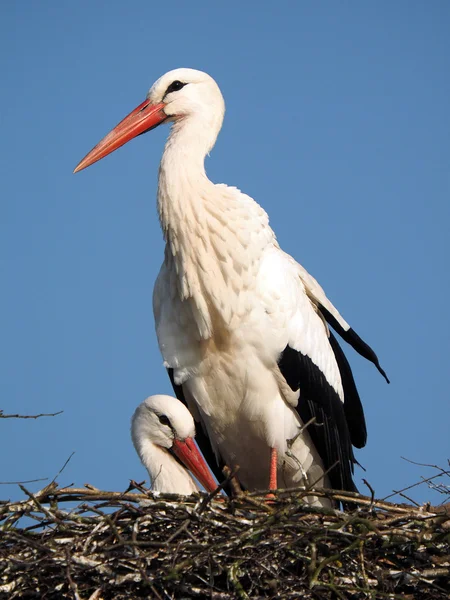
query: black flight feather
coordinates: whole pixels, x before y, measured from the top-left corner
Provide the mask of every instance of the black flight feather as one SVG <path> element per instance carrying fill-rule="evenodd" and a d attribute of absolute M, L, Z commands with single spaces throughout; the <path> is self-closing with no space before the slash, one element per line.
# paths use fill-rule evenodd
<path fill-rule="evenodd" d="M 340 336 L 358 352 L 362 356 L 374 364 L 389 385 L 390 382 L 385 372 L 380 365 L 378 357 L 369 345 L 361 339 L 359 335 L 350 327 L 347 331 L 342 327 L 334 316 L 325 308 L 319 303 L 319 308 L 326 320 Z"/>
<path fill-rule="evenodd" d="M 333 350 L 340 373 L 344 392 L 344 411 L 350 435 L 351 442 L 356 448 L 361 448 L 366 445 L 367 437 L 367 432 L 363 408 L 357 388 L 355 383 L 350 365 L 344 353 L 338 343 L 332 332 L 330 330 L 330 344 Z"/>
<path fill-rule="evenodd" d="M 309 357 L 287 346 L 280 357 L 278 362 L 280 370 L 293 391 L 300 389 L 300 396 L 296 410 L 304 424 L 315 417 L 315 422 L 308 426 L 308 431 L 328 473 L 331 486 L 335 489 L 340 489 L 352 491 L 356 490 L 352 477 L 353 466 L 356 461 L 353 452 L 350 433 L 342 400 L 334 389 L 328 382 L 325 376 Z"/>

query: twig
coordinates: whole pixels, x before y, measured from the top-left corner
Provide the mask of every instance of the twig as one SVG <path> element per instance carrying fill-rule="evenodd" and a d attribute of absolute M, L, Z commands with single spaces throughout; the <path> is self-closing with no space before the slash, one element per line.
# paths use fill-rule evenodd
<path fill-rule="evenodd" d="M 385 501 L 394 496 L 414 488 L 418 486 L 433 480 L 437 478 L 442 477 L 443 473 L 439 473 L 439 474 L 432 476 L 421 481 L 408 486 L 397 491 L 393 489 L 393 493 L 390 494 L 381 500 Z"/>
<path fill-rule="evenodd" d="M 407 500 L 413 504 L 417 507 L 420 507 L 420 504 L 407 495 L 401 492 L 398 492 L 399 495 Z"/>
<path fill-rule="evenodd" d="M 393 489 L 393 493 L 383 498 L 383 500 L 387 500 L 392 497 L 398 494 L 402 494 L 404 492 L 429 482 L 437 478 L 441 477 L 445 475 L 450 475 L 450 471 L 447 471 L 438 466 L 424 463 L 419 463 L 411 460 L 404 457 L 400 457 L 404 460 L 410 463 L 419 466 L 424 467 L 435 468 L 441 472 L 428 478 L 422 478 L 422 480 L 404 488 L 398 491 L 394 490 Z"/>
<path fill-rule="evenodd" d="M 201 514 L 206 508 L 213 498 L 218 495 L 235 475 L 240 467 L 236 467 L 224 481 L 218 485 L 218 486 L 214 491 L 209 493 L 202 501 L 197 511 L 198 514 Z"/>
<path fill-rule="evenodd" d="M 287 441 L 287 447 L 290 449 L 298 438 L 310 425 L 316 422 L 316 417 L 314 416 L 301 426 L 293 438 L 285 440 Z"/>
<path fill-rule="evenodd" d="M 243 492 L 238 479 L 235 475 L 232 474 L 232 470 L 227 466 L 224 466 L 222 471 L 226 478 L 224 485 L 229 481 L 232 493 L 234 497 L 242 496 Z M 235 474 L 239 470 L 239 466 L 235 468 Z"/>
<path fill-rule="evenodd" d="M 52 481 L 52 483 L 54 483 L 59 475 L 61 474 L 75 453 L 74 450 L 67 459 L 61 468 Z"/>
<path fill-rule="evenodd" d="M 239 568 L 242 561 L 237 561 L 231 565 L 228 570 L 228 579 L 232 585 L 236 593 L 237 597 L 242 600 L 248 600 L 249 598 L 248 594 L 245 591 L 239 579 L 238 574 Z"/>
<path fill-rule="evenodd" d="M 405 457 L 400 457 L 407 462 L 408 462 L 417 466 L 433 468 L 437 470 L 441 471 L 441 474 L 446 474 L 450 476 L 450 471 L 446 471 L 441 467 L 440 466 L 426 463 L 422 463 L 414 461 Z M 450 466 L 450 458 L 448 461 Z"/>
<path fill-rule="evenodd" d="M 45 481 L 49 479 L 47 478 L 40 478 L 38 479 L 29 480 L 21 481 L 14 481 L 4 482 L 0 482 L 0 485 L 16 485 L 32 483 L 36 482 Z"/>
<path fill-rule="evenodd" d="M 13 415 L 4 414 L 2 410 L 0 410 L 0 418 L 6 419 L 10 418 L 29 419 L 36 419 L 42 417 L 51 417 L 56 416 L 63 413 L 64 411 L 60 411 L 53 413 L 43 413 L 35 415 L 27 415 L 11 414 Z"/>
<path fill-rule="evenodd" d="M 51 519 L 51 521 L 55 521 L 63 527 L 64 527 L 59 518 L 55 515 L 40 502 L 38 495 L 36 495 L 27 490 L 23 485 L 19 484 L 20 489 L 33 501 L 38 509 L 44 513 L 47 517 Z"/>
<path fill-rule="evenodd" d="M 73 592 L 75 600 L 81 600 L 81 599 L 78 592 L 78 587 L 76 583 L 72 580 L 70 569 L 71 559 L 70 554 L 68 549 L 66 547 L 66 559 L 67 563 L 66 572 L 66 577 L 69 583 L 69 585 Z"/>
<path fill-rule="evenodd" d="M 369 488 L 371 495 L 371 504 L 373 504 L 375 497 L 375 492 L 374 490 L 367 480 L 363 478 L 362 480 L 365 485 Z"/>

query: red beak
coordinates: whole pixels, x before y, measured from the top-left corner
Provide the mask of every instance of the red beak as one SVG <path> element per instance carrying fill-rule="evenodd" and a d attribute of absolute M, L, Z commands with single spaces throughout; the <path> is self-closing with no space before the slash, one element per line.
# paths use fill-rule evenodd
<path fill-rule="evenodd" d="M 192 438 L 188 438 L 184 441 L 174 440 L 172 448 L 176 455 L 191 472 L 194 476 L 209 493 L 215 491 L 218 486 L 211 473 L 205 461 Z"/>
<path fill-rule="evenodd" d="M 85 156 L 75 169 L 74 173 L 84 169 L 94 163 L 98 161 L 122 146 L 135 137 L 156 127 L 168 118 L 164 111 L 165 104 L 161 103 L 153 105 L 150 101 L 146 100 L 136 108 L 127 116 L 108 134 Z"/>

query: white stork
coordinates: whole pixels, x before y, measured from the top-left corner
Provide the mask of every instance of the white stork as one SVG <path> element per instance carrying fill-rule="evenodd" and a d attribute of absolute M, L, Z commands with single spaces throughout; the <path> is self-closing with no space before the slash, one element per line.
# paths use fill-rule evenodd
<path fill-rule="evenodd" d="M 194 442 L 195 432 L 194 420 L 185 406 L 175 398 L 164 395 L 155 395 L 149 397 L 139 405 L 132 417 L 131 428 L 131 437 L 136 450 L 143 464 L 148 469 L 153 491 L 186 495 L 198 492 L 199 488 L 188 470 L 192 473 L 208 492 L 212 492 L 217 488 L 217 484 L 212 476 L 210 471 Z"/>
<path fill-rule="evenodd" d="M 220 479 L 222 464 L 238 465 L 241 484 L 249 490 L 303 485 L 330 486 L 337 489 L 356 490 L 352 477 L 355 460 L 352 445 L 360 448 L 366 444 L 366 429 L 363 410 L 348 361 L 328 325 L 361 354 L 373 362 L 386 378 L 375 354 L 346 323 L 314 278 L 279 247 L 265 211 L 250 197 L 227 185 L 211 183 L 206 174 L 203 161 L 214 145 L 224 117 L 224 101 L 218 85 L 208 74 L 190 69 L 177 69 L 162 76 L 151 88 L 145 100 L 110 132 L 78 165 L 75 172 L 90 165 L 137 136 L 167 121 L 173 122 L 159 170 L 158 211 L 166 244 L 164 261 L 154 288 L 154 310 L 159 346 L 177 395 L 201 424 L 196 438 L 208 463 Z"/>

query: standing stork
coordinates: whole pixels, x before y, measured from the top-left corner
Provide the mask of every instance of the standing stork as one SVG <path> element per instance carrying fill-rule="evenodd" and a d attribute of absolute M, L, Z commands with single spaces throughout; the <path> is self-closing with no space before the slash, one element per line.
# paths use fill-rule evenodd
<path fill-rule="evenodd" d="M 346 323 L 314 278 L 279 247 L 265 211 L 250 197 L 227 185 L 211 183 L 205 172 L 204 159 L 214 145 L 223 121 L 225 106 L 219 87 L 209 75 L 192 69 L 177 69 L 162 76 L 150 89 L 146 100 L 117 125 L 77 166 L 76 172 L 98 161 L 133 138 L 167 121 L 173 122 L 159 170 L 158 211 L 166 244 L 164 261 L 155 285 L 153 303 L 159 345 L 176 393 L 201 425 L 196 440 L 218 478 L 223 464 L 239 465 L 239 481 L 249 490 L 302 485 L 356 490 L 352 477 L 355 460 L 352 446 L 363 447 L 366 442 L 366 427 L 362 406 L 348 361 L 328 325 L 356 350 L 375 364 L 387 380 L 375 354 Z"/>
<path fill-rule="evenodd" d="M 149 397 L 139 405 L 132 417 L 131 430 L 132 441 L 143 465 L 148 469 L 153 491 L 186 495 L 198 492 L 199 488 L 190 473 L 191 472 L 208 492 L 212 492 L 218 487 L 203 458 L 200 454 L 194 442 L 195 428 L 193 418 L 185 406 L 175 398 L 164 395 L 155 395 Z"/>

